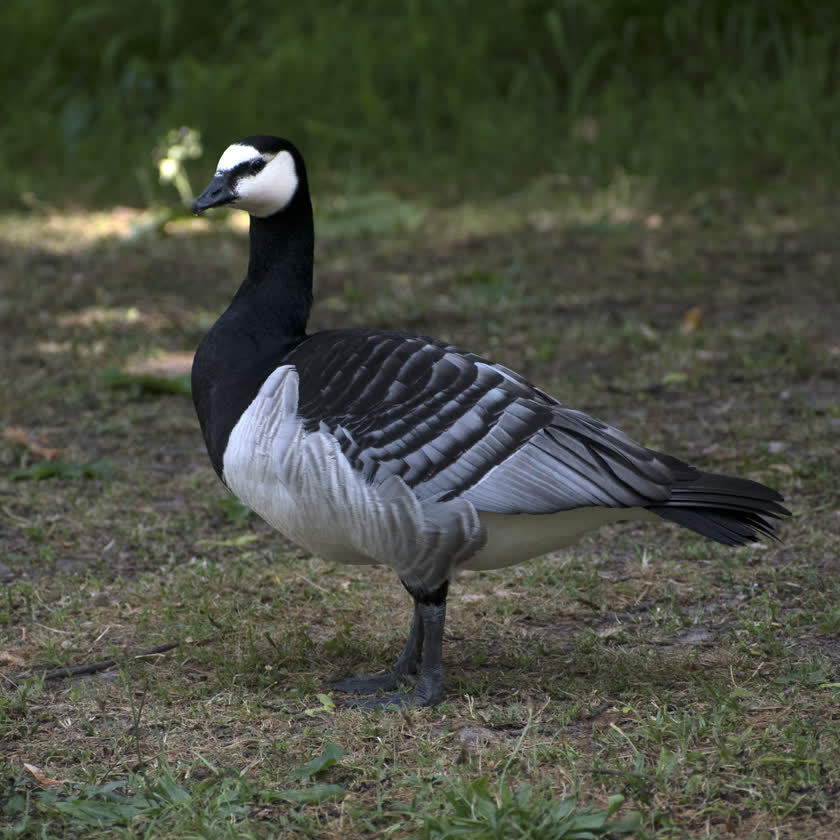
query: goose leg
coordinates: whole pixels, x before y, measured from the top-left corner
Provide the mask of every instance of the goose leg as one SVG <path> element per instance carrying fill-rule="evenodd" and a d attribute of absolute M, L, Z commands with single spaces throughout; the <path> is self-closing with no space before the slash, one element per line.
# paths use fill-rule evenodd
<path fill-rule="evenodd" d="M 418 706 L 434 705 L 440 702 L 443 692 L 442 645 L 446 611 L 445 599 L 438 604 L 420 604 L 424 630 L 423 639 L 424 652 L 421 662 L 420 673 L 412 695 L 405 696 L 405 700 L 408 704 Z M 394 700 L 400 697 L 396 694 Z"/>
<path fill-rule="evenodd" d="M 398 678 L 405 675 L 416 675 L 420 667 L 423 648 L 423 619 L 419 604 L 415 598 L 414 607 L 414 614 L 406 642 L 396 661 L 393 674 Z"/>
<path fill-rule="evenodd" d="M 434 705 L 440 701 L 443 691 L 442 646 L 445 618 L 448 581 L 432 592 L 417 591 L 406 586 L 415 602 L 414 615 L 407 640 L 391 674 L 356 677 L 331 684 L 331 688 L 350 693 L 359 694 L 371 693 L 382 690 L 395 691 L 402 677 L 420 673 L 412 693 L 401 692 L 355 701 L 354 705 L 370 708 L 384 708 L 390 706 L 419 706 Z"/>
<path fill-rule="evenodd" d="M 352 694 L 372 694 L 378 691 L 395 691 L 398 687 L 401 676 L 416 674 L 419 668 L 423 645 L 422 618 L 419 608 L 419 604 L 415 601 L 414 614 L 406 642 L 396 661 L 394 668 L 391 673 L 375 675 L 362 675 L 348 678 L 327 684 L 329 688 Z"/>

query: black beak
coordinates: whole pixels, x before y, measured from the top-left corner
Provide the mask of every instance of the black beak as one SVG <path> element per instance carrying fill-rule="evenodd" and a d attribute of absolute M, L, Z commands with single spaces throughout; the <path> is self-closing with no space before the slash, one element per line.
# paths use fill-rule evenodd
<path fill-rule="evenodd" d="M 221 174 L 215 176 L 207 187 L 202 193 L 194 202 L 192 206 L 192 212 L 197 215 L 206 210 L 215 207 L 221 206 L 231 202 L 237 198 L 235 191 L 229 186 L 226 175 Z"/>

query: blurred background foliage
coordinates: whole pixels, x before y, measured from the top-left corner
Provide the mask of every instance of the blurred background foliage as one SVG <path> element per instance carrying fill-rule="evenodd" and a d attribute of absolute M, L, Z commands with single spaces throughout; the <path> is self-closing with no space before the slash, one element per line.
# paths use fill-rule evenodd
<path fill-rule="evenodd" d="M 303 148 L 317 189 L 355 192 L 379 187 L 440 202 L 514 192 L 535 177 L 554 175 L 600 185 L 622 173 L 650 178 L 659 193 L 679 193 L 722 184 L 753 191 L 836 182 L 840 167 L 840 4 L 799 0 L 495 0 L 406 0 L 400 3 L 341 0 L 280 3 L 267 0 L 137 0 L 73 2 L 62 0 L 6 0 L 0 7 L 0 63 L 5 115 L 0 123 L 0 199 L 10 208 L 37 200 L 56 204 L 149 203 L 167 189 L 158 183 L 154 152 L 169 130 L 186 125 L 201 130 L 206 159 L 186 165 L 198 182 L 230 140 L 253 133 L 283 133 Z"/>

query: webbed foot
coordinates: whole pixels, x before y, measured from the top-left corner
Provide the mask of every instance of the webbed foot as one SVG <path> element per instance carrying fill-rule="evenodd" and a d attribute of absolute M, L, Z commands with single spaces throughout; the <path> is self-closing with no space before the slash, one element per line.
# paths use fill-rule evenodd
<path fill-rule="evenodd" d="M 398 687 L 399 682 L 395 673 L 389 673 L 380 675 L 361 675 L 354 677 L 350 677 L 327 684 L 327 688 L 349 694 L 373 694 L 380 691 L 395 691 Z"/>

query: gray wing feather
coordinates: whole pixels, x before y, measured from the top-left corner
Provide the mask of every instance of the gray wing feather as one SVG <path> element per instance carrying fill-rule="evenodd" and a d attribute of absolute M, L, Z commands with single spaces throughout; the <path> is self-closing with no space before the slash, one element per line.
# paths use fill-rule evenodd
<path fill-rule="evenodd" d="M 618 430 L 579 411 L 570 410 L 507 369 L 432 339 L 395 332 L 368 330 L 342 330 L 319 333 L 306 339 L 284 361 L 299 368 L 301 387 L 299 411 L 306 428 L 332 432 L 349 461 L 375 486 L 397 475 L 421 500 L 447 501 L 463 498 L 480 511 L 503 513 L 548 513 L 588 506 L 629 507 L 665 501 L 676 472 L 692 469 L 675 459 L 644 448 Z"/>
<path fill-rule="evenodd" d="M 635 443 L 620 432 L 581 413 L 558 406 L 554 412 L 553 421 L 462 495 L 479 509 L 497 513 L 549 513 L 586 506 L 633 507 L 667 499 L 673 472 L 661 456 Z M 585 433 L 575 428 L 582 420 L 587 426 Z"/>

